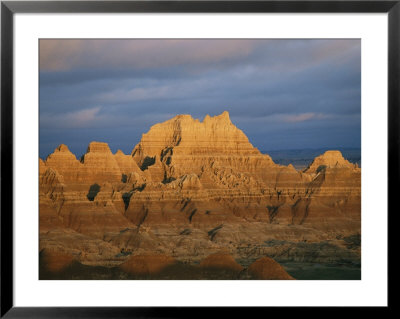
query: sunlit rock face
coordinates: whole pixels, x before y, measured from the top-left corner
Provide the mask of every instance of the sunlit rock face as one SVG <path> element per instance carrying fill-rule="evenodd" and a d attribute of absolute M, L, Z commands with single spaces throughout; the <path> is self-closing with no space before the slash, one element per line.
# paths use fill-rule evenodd
<path fill-rule="evenodd" d="M 79 181 L 82 170 L 82 166 L 74 154 L 72 154 L 66 145 L 62 144 L 55 149 L 53 153 L 48 156 L 44 162 L 44 166 L 42 163 L 40 167 L 41 172 L 44 172 L 45 168 L 51 168 L 56 170 L 59 174 L 63 176 L 64 180 L 72 182 Z"/>
<path fill-rule="evenodd" d="M 121 181 L 121 170 L 115 157 L 112 153 L 107 143 L 91 142 L 88 147 L 86 153 L 82 156 L 81 161 L 84 167 L 84 171 L 86 180 L 94 183 L 97 182 L 117 182 Z"/>
<path fill-rule="evenodd" d="M 359 169 L 357 164 L 353 164 L 346 160 L 342 155 L 340 151 L 334 151 L 330 150 L 319 156 L 315 158 L 313 162 L 309 165 L 305 172 L 310 173 L 317 173 L 322 170 L 326 168 L 342 168 L 355 169 L 355 170 Z"/>
<path fill-rule="evenodd" d="M 227 167 L 246 171 L 254 171 L 255 167 L 268 167 L 274 164 L 269 156 L 263 155 L 255 148 L 251 144 L 245 134 L 230 121 L 228 111 L 214 117 L 206 116 L 203 122 L 193 118 L 189 115 L 179 115 L 168 121 L 153 126 L 142 138 L 140 142 L 132 151 L 132 156 L 140 166 L 148 168 L 147 164 L 154 160 L 157 167 L 163 167 L 167 178 L 176 178 L 185 174 L 195 173 L 199 175 L 207 168 L 215 166 Z"/>
<path fill-rule="evenodd" d="M 126 155 L 120 150 L 119 150 L 115 153 L 114 157 L 120 170 L 121 174 L 126 175 L 126 179 L 131 173 L 139 173 L 140 175 L 141 170 L 137 164 L 130 155 Z M 120 180 L 124 181 L 125 177 L 124 177 Z"/>
<path fill-rule="evenodd" d="M 293 241 L 310 240 L 317 241 L 360 233 L 361 207 L 361 168 L 347 161 L 339 151 L 329 151 L 319 156 L 302 173 L 291 166 L 281 166 L 274 163 L 270 156 L 260 153 L 249 141 L 245 134 L 231 122 L 228 111 L 214 117 L 206 116 L 202 122 L 187 115 L 179 115 L 165 122 L 153 125 L 128 156 L 119 150 L 113 155 L 107 143 L 95 142 L 90 143 L 85 154 L 78 160 L 63 143 L 44 160 L 39 159 L 39 195 L 41 243 L 43 247 L 61 248 L 67 254 L 88 246 L 88 252 L 79 254 L 73 258 L 82 263 L 108 265 L 119 264 L 129 256 L 150 252 L 169 255 L 175 258 L 192 260 L 202 258 L 224 247 L 235 257 L 242 257 L 240 247 L 244 243 L 258 243 L 273 238 Z M 94 247 L 99 241 L 104 243 L 100 250 Z M 73 248 L 73 240 L 79 240 L 78 248 Z M 49 237 L 52 231 L 57 231 L 58 236 Z"/>

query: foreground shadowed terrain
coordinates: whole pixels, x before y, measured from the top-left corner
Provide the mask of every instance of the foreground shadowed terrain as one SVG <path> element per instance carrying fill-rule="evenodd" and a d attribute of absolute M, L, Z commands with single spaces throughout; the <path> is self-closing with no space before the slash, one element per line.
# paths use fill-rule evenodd
<path fill-rule="evenodd" d="M 251 145 L 244 133 L 231 122 L 228 112 L 215 117 L 206 116 L 203 122 L 186 115 L 179 115 L 165 122 L 152 126 L 128 156 L 119 151 L 112 155 L 107 143 L 91 142 L 85 154 L 78 160 L 63 143 L 44 161 L 40 159 L 40 279 L 292 279 L 359 279 L 361 248 L 361 169 L 344 158 L 339 151 L 328 151 L 318 156 L 302 171 L 296 169 L 290 164 L 286 166 L 276 164 L 269 155 L 263 154 Z"/>
<path fill-rule="evenodd" d="M 258 279 L 281 280 L 290 280 L 295 279 L 286 272 L 284 268 L 272 259 L 267 257 L 261 258 L 248 267 L 245 268 L 238 264 L 229 254 L 223 253 L 219 253 L 211 255 L 206 258 L 199 264 L 188 264 L 180 262 L 168 256 L 158 255 L 144 255 L 136 256 L 116 267 L 92 266 L 85 265 L 63 254 L 42 250 L 39 256 L 39 268 L 40 274 L 39 279 L 46 280 L 83 280 L 145 280 L 149 279 L 168 280 L 200 280 L 204 279 L 215 280 L 233 280 L 242 279 L 251 280 Z"/>

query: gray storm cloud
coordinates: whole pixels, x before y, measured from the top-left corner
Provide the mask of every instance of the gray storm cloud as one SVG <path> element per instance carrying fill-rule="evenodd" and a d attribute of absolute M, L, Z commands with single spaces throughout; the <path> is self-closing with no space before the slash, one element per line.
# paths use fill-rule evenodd
<path fill-rule="evenodd" d="M 215 115 L 228 110 L 234 123 L 247 134 L 251 142 L 261 150 L 328 147 L 360 147 L 361 125 L 361 41 L 356 39 L 286 40 L 225 40 L 221 39 L 205 40 L 40 40 L 40 154 L 43 158 L 59 144 L 66 143 L 77 153 L 83 152 L 90 140 L 102 140 L 109 143 L 112 149 L 120 148 L 128 153 L 151 125 L 183 113 L 202 119 L 206 114 Z"/>

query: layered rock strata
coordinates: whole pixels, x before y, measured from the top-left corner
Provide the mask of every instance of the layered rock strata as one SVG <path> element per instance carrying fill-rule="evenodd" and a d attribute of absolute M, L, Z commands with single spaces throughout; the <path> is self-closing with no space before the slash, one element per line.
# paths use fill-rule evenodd
<path fill-rule="evenodd" d="M 132 255 L 148 252 L 170 255 L 179 259 L 196 260 L 226 247 L 237 257 L 244 257 L 235 249 L 245 242 L 253 244 L 257 240 L 262 242 L 272 237 L 284 240 L 336 240 L 336 236 L 360 233 L 361 205 L 361 170 L 358 166 L 348 162 L 339 151 L 329 151 L 319 156 L 303 171 L 297 171 L 292 165 L 282 166 L 275 164 L 269 156 L 262 153 L 251 144 L 245 134 L 232 123 L 228 113 L 213 117 L 207 116 L 202 122 L 187 115 L 179 115 L 165 122 L 152 126 L 128 156 L 121 151 L 113 154 L 106 143 L 92 142 L 79 161 L 63 143 L 45 160 L 39 160 L 39 176 L 40 232 L 42 248 L 48 248 L 49 243 L 67 253 L 76 252 L 84 246 L 91 247 L 97 241 L 104 242 L 103 248 L 97 257 L 97 264 L 107 265 L 118 264 Z M 77 254 L 76 259 L 83 263 L 96 264 L 93 254 Z M 65 235 L 65 240 L 59 235 L 56 240 L 49 240 L 54 232 Z M 81 238 L 74 251 L 71 242 L 72 238 Z"/>

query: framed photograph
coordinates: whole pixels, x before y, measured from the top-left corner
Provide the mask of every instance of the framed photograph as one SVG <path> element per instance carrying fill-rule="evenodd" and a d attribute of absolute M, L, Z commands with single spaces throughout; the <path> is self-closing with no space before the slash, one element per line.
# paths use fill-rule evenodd
<path fill-rule="evenodd" d="M 244 307 L 240 311 L 270 311 L 268 307 L 316 307 L 370 306 L 389 307 L 388 238 L 389 212 L 398 208 L 393 195 L 399 184 L 399 89 L 400 3 L 396 1 L 1 1 L 1 316 L 13 317 L 135 317 L 188 317 L 191 310 L 224 312 L 229 307 Z"/>

